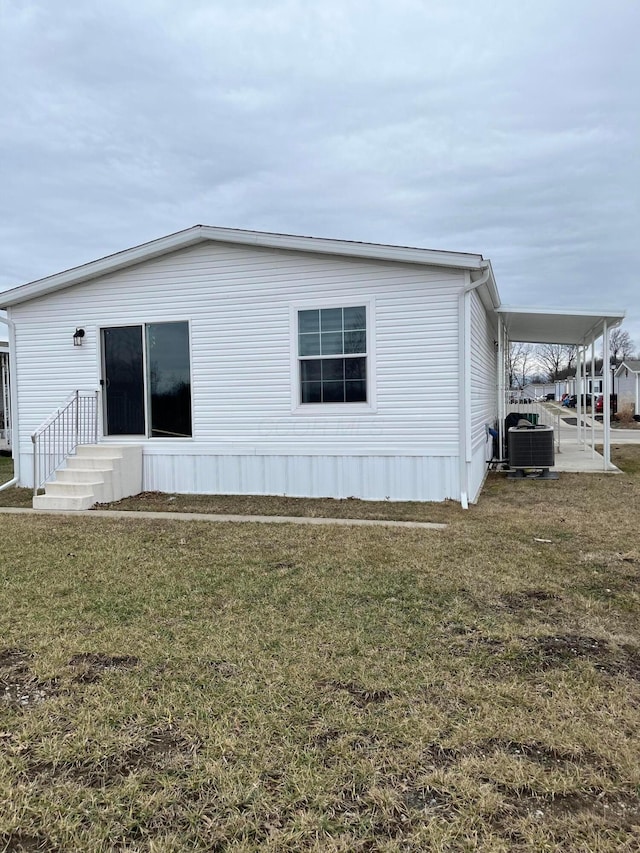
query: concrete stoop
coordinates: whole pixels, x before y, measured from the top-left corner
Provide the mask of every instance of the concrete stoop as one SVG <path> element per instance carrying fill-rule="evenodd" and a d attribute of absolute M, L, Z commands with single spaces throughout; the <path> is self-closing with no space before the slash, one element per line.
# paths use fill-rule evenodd
<path fill-rule="evenodd" d="M 66 462 L 66 467 L 57 471 L 54 480 L 46 483 L 44 494 L 33 497 L 33 509 L 85 510 L 97 503 L 105 503 L 119 500 L 125 497 L 137 494 L 142 490 L 142 450 L 141 446 L 121 445 L 79 445 L 74 456 L 69 457 Z"/>

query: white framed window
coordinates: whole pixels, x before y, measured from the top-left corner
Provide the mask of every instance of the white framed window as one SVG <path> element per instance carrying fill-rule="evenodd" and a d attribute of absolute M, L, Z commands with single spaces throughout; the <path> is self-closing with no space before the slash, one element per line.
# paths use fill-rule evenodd
<path fill-rule="evenodd" d="M 361 410 L 372 411 L 374 407 L 372 306 L 370 300 L 343 302 L 327 300 L 322 302 L 303 303 L 292 306 L 292 381 L 294 385 L 293 408 L 297 412 L 324 411 L 352 412 Z"/>

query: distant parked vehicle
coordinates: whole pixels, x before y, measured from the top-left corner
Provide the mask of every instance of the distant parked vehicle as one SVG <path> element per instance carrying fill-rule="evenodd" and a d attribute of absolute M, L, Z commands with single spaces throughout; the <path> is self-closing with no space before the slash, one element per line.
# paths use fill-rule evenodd
<path fill-rule="evenodd" d="M 591 394 L 585 394 L 581 396 L 581 408 L 587 408 L 591 407 Z M 570 395 L 568 403 L 563 403 L 563 405 L 567 405 L 572 408 L 577 408 L 578 395 Z"/>
<path fill-rule="evenodd" d="M 551 401 L 555 401 L 555 393 L 549 393 L 547 394 L 546 394 L 544 399 L 549 402 Z"/>
<path fill-rule="evenodd" d="M 596 413 L 603 414 L 603 407 L 604 395 L 600 393 L 596 398 L 595 409 Z M 610 394 L 610 411 L 613 416 L 617 411 L 617 394 Z"/>

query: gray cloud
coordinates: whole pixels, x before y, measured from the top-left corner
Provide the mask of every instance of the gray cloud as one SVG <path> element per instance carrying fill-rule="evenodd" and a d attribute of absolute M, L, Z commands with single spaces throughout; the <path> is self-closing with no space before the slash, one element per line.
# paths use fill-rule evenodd
<path fill-rule="evenodd" d="M 0 216 L 0 287 L 9 287 L 197 223 L 481 252 L 492 260 L 503 300 L 508 303 L 627 308 L 629 330 L 640 347 L 640 319 L 635 272 L 638 262 L 638 91 L 640 63 L 635 42 L 640 22 L 640 8 L 634 0 L 588 3 L 583 0 L 459 0 L 455 3 L 417 0 L 238 1 L 203 0 L 90 3 L 5 0 L 2 9 L 0 161 L 4 170 Z"/>

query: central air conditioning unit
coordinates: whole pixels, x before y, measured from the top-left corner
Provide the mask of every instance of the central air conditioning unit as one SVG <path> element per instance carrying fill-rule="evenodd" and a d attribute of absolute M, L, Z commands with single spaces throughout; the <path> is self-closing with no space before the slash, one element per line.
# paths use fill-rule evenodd
<path fill-rule="evenodd" d="M 510 467 L 521 472 L 525 469 L 548 469 L 555 464 L 554 447 L 554 434 L 553 427 L 528 423 L 525 425 L 508 428 L 508 456 Z"/>

